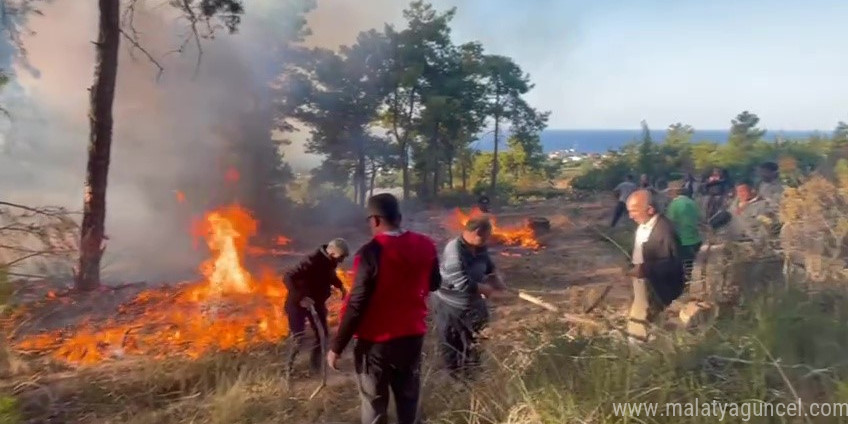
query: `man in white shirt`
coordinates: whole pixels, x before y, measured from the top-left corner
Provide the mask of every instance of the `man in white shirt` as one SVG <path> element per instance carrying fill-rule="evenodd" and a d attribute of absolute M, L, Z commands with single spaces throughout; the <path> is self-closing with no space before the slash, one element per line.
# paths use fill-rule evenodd
<path fill-rule="evenodd" d="M 629 174 L 625 176 L 625 181 L 622 182 L 613 190 L 618 199 L 614 212 L 611 227 L 615 227 L 617 223 L 627 210 L 626 205 L 627 198 L 637 189 L 633 175 Z"/>
<path fill-rule="evenodd" d="M 630 274 L 633 279 L 634 296 L 627 328 L 628 335 L 635 340 L 648 341 L 648 328 L 668 305 L 682 293 L 685 282 L 683 261 L 680 252 L 681 248 L 679 239 L 672 223 L 658 212 L 650 190 L 637 190 L 627 199 L 626 206 L 630 216 L 638 225 L 635 235 L 632 259 L 633 268 Z"/>

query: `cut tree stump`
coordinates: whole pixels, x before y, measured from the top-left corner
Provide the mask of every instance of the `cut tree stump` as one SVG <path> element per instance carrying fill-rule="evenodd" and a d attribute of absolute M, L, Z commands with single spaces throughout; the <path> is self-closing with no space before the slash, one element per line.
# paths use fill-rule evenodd
<path fill-rule="evenodd" d="M 534 235 L 537 236 L 548 233 L 550 231 L 551 227 L 550 221 L 546 218 L 542 217 L 529 217 L 526 223 L 527 227 L 533 231 Z"/>
<path fill-rule="evenodd" d="M 709 302 L 695 301 L 689 301 L 680 311 L 679 318 L 685 328 L 694 328 L 707 323 L 714 319 L 717 313 L 717 309 L 715 305 Z"/>

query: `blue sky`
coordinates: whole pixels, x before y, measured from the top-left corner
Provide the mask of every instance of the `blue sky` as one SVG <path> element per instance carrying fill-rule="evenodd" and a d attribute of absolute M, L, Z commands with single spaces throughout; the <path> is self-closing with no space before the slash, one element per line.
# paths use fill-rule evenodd
<path fill-rule="evenodd" d="M 552 111 L 550 128 L 635 128 L 643 118 L 657 129 L 679 120 L 702 129 L 728 128 L 730 119 L 746 108 L 760 115 L 763 126 L 773 130 L 831 130 L 839 120 L 848 121 L 848 35 L 843 31 L 848 20 L 848 0 L 581 0 L 435 0 L 437 7 L 459 6 L 453 29 L 457 41 L 482 40 L 490 52 L 511 56 L 530 74 L 537 87 L 528 97 L 537 107 Z"/>

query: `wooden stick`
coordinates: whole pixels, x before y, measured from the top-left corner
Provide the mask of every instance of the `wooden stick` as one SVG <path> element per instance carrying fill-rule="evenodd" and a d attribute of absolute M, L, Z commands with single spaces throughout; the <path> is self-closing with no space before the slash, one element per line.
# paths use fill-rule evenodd
<path fill-rule="evenodd" d="M 533 296 L 521 291 L 511 290 L 510 288 L 510 292 L 517 293 L 519 298 L 526 301 L 542 307 L 552 312 L 562 313 L 561 317 L 567 321 L 574 323 L 603 328 L 605 325 L 600 322 L 584 317 L 578 315 L 565 312 L 561 312 L 559 308 L 537 297 Z"/>
<path fill-rule="evenodd" d="M 552 312 L 559 312 L 559 308 L 537 297 L 528 294 L 522 291 L 518 291 L 518 297 L 521 299 L 546 309 Z"/>
<path fill-rule="evenodd" d="M 587 314 L 591 312 L 600 305 L 610 292 L 611 292 L 612 286 L 611 284 L 608 284 L 603 291 L 593 303 L 587 308 L 582 313 Z"/>
<path fill-rule="evenodd" d="M 327 345 L 327 337 L 326 332 L 327 330 L 319 319 L 317 312 L 314 306 L 310 306 L 308 309 L 313 319 L 313 322 L 316 326 L 321 327 L 318 332 L 321 345 L 322 356 L 321 361 L 321 381 L 319 385 L 312 393 L 309 398 L 311 401 L 321 391 L 326 387 L 327 381 L 327 361 L 326 359 L 328 346 Z"/>

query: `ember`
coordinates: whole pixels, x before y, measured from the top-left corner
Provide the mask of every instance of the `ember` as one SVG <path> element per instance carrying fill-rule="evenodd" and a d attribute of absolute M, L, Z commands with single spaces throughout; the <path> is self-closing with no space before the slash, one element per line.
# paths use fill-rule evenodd
<path fill-rule="evenodd" d="M 61 331 L 28 337 L 14 344 L 19 350 L 40 353 L 50 353 L 52 357 L 76 364 L 93 364 L 114 356 L 131 355 L 144 355 L 158 358 L 179 355 L 195 358 L 210 352 L 220 350 L 242 350 L 259 344 L 278 342 L 289 333 L 283 309 L 286 293 L 280 278 L 267 269 L 254 276 L 243 267 L 244 254 L 249 250 L 248 241 L 256 232 L 256 222 L 247 210 L 238 205 L 232 205 L 208 213 L 194 228 L 195 235 L 203 235 L 212 256 L 199 267 L 204 281 L 174 287 L 143 291 L 132 301 L 120 307 L 116 318 L 100 324 L 87 323 L 72 331 Z"/>
<path fill-rule="evenodd" d="M 515 246 L 519 246 L 534 250 L 538 249 L 542 246 L 536 238 L 533 230 L 528 226 L 498 226 L 494 217 L 490 215 L 493 226 L 493 237 L 496 242 L 506 245 Z M 469 214 L 465 214 L 458 208 L 454 211 L 453 215 L 446 220 L 445 227 L 453 231 L 460 231 L 470 219 L 485 214 L 478 208 L 476 207 L 471 210 Z"/>

